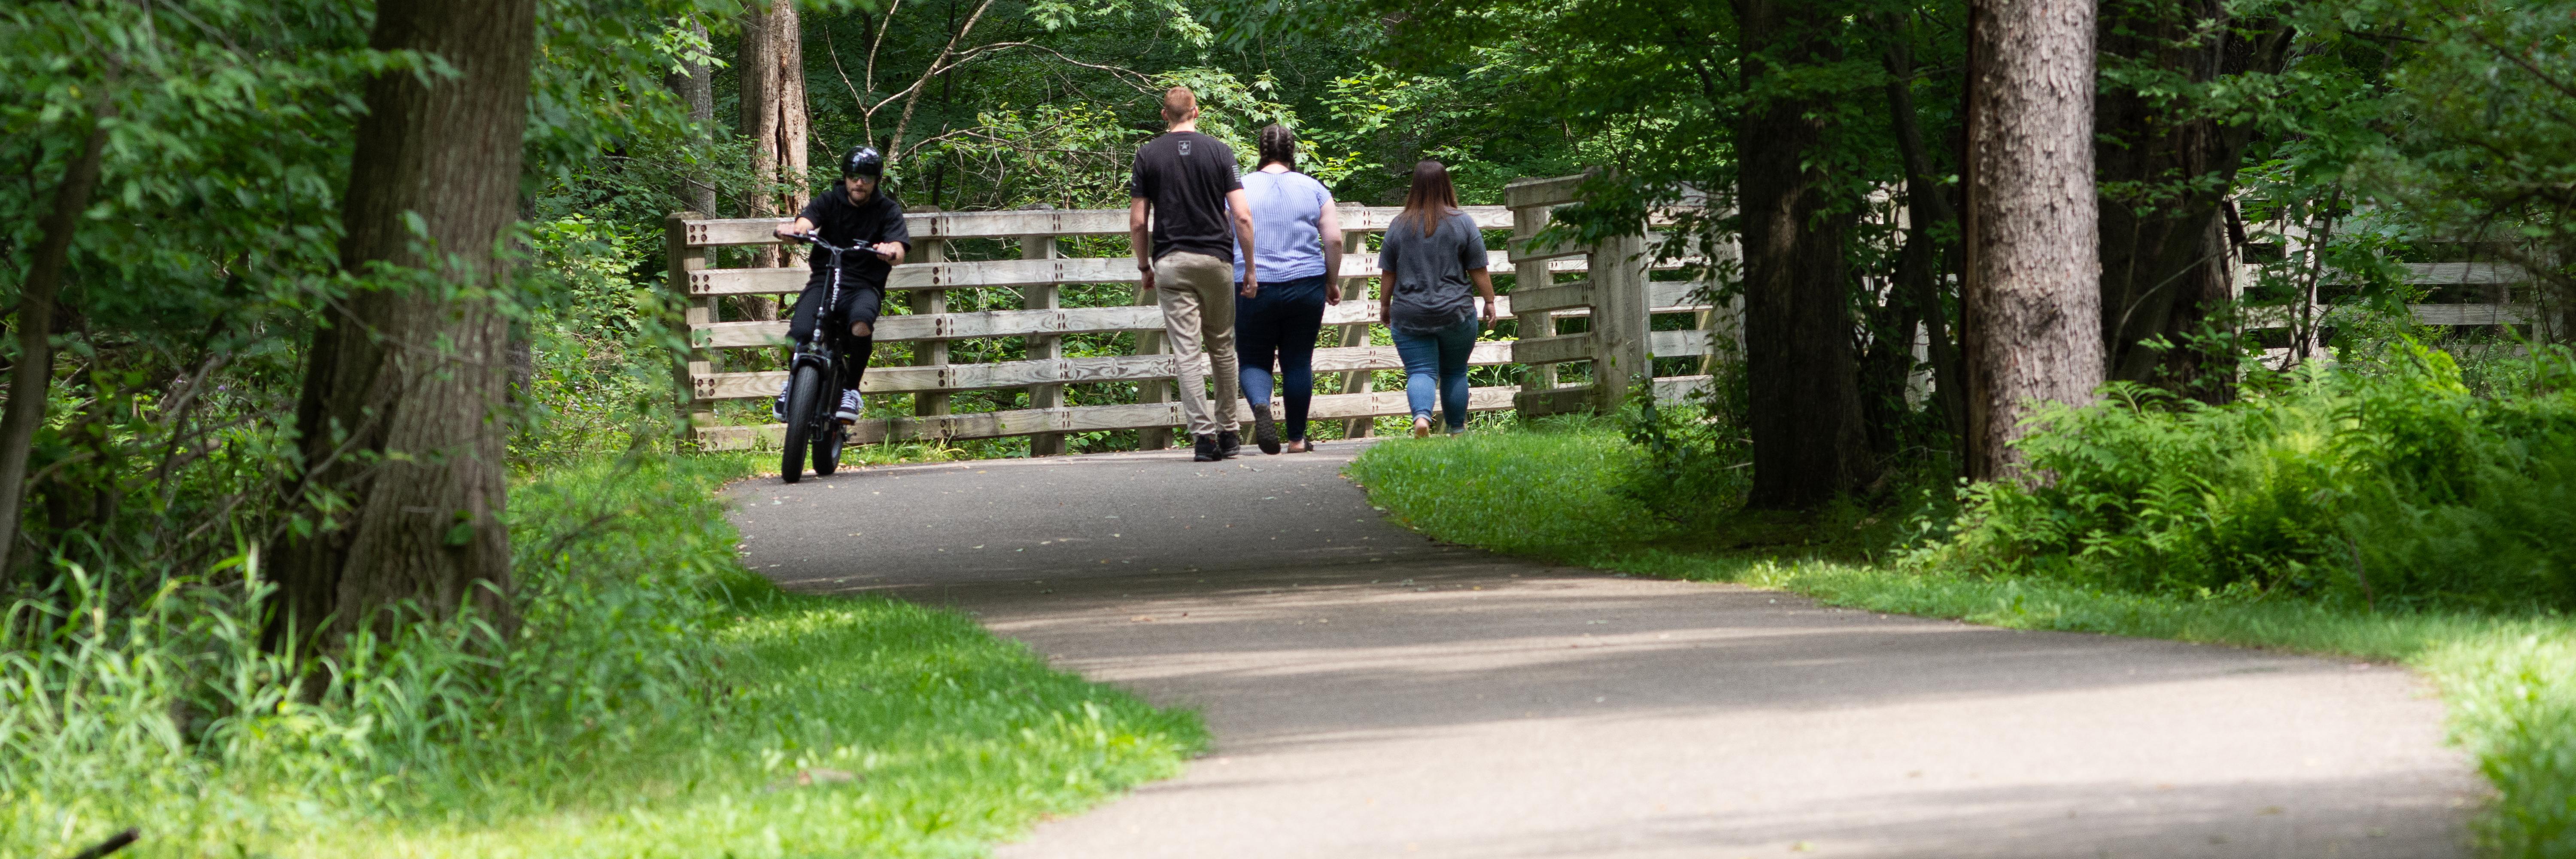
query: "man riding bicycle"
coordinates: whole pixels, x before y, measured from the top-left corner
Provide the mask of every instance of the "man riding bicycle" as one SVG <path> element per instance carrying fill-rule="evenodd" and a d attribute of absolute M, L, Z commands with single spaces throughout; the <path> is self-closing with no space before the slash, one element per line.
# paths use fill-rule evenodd
<path fill-rule="evenodd" d="M 872 146 L 853 147 L 841 159 L 843 182 L 810 201 L 796 219 L 775 229 L 775 234 L 788 240 L 814 235 L 829 244 L 872 252 L 850 254 L 845 261 L 838 306 L 830 313 L 847 327 L 833 326 L 826 336 L 840 337 L 838 351 L 845 388 L 835 418 L 846 423 L 860 419 L 859 384 L 873 350 L 873 324 L 878 320 L 890 267 L 906 254 L 910 241 L 901 205 L 881 189 L 884 159 Z M 811 275 L 792 312 L 790 340 L 801 343 L 821 325 L 826 297 L 830 291 L 830 253 L 810 254 Z M 783 385 L 773 411 L 783 421 L 788 393 Z"/>

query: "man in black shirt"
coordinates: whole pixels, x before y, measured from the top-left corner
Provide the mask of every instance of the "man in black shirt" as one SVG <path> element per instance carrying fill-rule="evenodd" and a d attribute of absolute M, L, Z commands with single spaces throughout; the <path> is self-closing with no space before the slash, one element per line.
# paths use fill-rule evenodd
<path fill-rule="evenodd" d="M 843 182 L 810 201 L 795 220 L 774 230 L 783 239 L 813 234 L 830 244 L 854 249 L 844 256 L 838 308 L 832 314 L 847 325 L 845 338 L 839 325 L 825 334 L 837 337 L 845 388 L 835 417 L 847 424 L 860 418 L 859 384 L 873 351 L 872 326 L 878 318 L 891 265 L 906 254 L 910 240 L 900 204 L 889 195 L 878 192 L 884 161 L 874 148 L 861 145 L 842 156 Z M 815 332 L 830 288 L 829 251 L 810 254 L 811 275 L 793 310 L 789 338 L 800 342 Z M 787 394 L 783 387 L 773 411 L 783 416 Z"/>
<path fill-rule="evenodd" d="M 1229 147 L 1195 129 L 1199 113 L 1194 93 L 1186 87 L 1173 87 L 1162 98 L 1162 115 L 1170 130 L 1141 146 L 1137 155 L 1131 188 L 1130 234 L 1145 288 L 1156 293 L 1165 317 L 1169 351 L 1179 356 L 1178 386 L 1183 410 L 1195 443 L 1195 461 L 1214 461 L 1235 455 L 1240 446 L 1239 379 L 1234 336 L 1235 246 L 1245 259 L 1240 295 L 1250 298 L 1257 294 L 1251 209 L 1239 177 L 1239 165 Z M 1209 356 L 1216 387 L 1213 414 L 1205 387 L 1206 375 L 1194 360 L 1203 344 Z"/>

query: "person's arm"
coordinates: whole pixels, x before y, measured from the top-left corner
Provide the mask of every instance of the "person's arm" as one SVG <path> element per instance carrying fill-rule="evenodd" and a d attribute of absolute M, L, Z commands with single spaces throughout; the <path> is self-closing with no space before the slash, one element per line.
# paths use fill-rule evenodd
<path fill-rule="evenodd" d="M 1489 328 L 1498 320 L 1496 295 L 1490 274 L 1490 269 L 1485 266 L 1469 270 L 1468 274 L 1477 288 L 1484 302 L 1483 315 L 1484 324 Z"/>
<path fill-rule="evenodd" d="M 809 234 L 815 230 L 815 224 L 806 217 L 800 216 L 792 221 L 773 229 L 774 235 L 783 238 L 787 238 Z"/>
<path fill-rule="evenodd" d="M 1459 213 L 1451 223 L 1463 230 L 1463 237 L 1460 247 L 1460 265 L 1469 275 L 1484 301 L 1483 320 L 1489 328 L 1497 318 L 1496 297 L 1491 280 L 1488 251 L 1484 248 L 1484 236 L 1468 216 Z"/>
<path fill-rule="evenodd" d="M 1258 292 L 1254 228 L 1247 192 L 1238 187 L 1226 193 L 1226 201 L 1231 211 L 1238 243 L 1244 260 L 1244 269 L 1240 295 L 1245 298 L 1255 297 Z"/>
<path fill-rule="evenodd" d="M 1325 278 L 1325 292 L 1327 303 L 1335 305 L 1339 304 L 1341 287 L 1339 275 L 1343 260 L 1344 246 L 1335 203 L 1328 191 L 1323 197 L 1319 224 L 1324 256 Z"/>
<path fill-rule="evenodd" d="M 1140 197 L 1131 197 L 1129 232 L 1133 249 L 1141 275 L 1142 289 L 1151 290 L 1155 287 L 1151 251 L 1151 240 L 1149 226 L 1150 204 L 1147 199 Z"/>
<path fill-rule="evenodd" d="M 888 198 L 886 205 L 891 210 L 886 216 L 879 240 L 870 247 L 881 259 L 890 264 L 899 263 L 908 252 L 910 243 L 907 223 L 904 219 L 901 207 Z"/>
<path fill-rule="evenodd" d="M 1395 231 L 1391 229 L 1381 235 L 1381 249 L 1378 261 L 1378 274 L 1380 313 L 1380 324 L 1391 326 L 1391 307 L 1398 253 L 1398 243 Z"/>

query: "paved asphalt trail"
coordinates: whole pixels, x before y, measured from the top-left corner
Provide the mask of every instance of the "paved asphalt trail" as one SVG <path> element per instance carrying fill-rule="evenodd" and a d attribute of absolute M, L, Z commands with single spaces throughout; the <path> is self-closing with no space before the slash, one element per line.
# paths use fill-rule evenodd
<path fill-rule="evenodd" d="M 791 589 L 820 593 L 879 592 L 975 612 L 994 630 L 1027 641 L 1061 667 L 1204 713 L 1217 745 L 1182 776 L 1036 830 L 1002 857 L 1598 857 L 1879 856 L 2434 857 L 2464 855 L 2464 822 L 2484 793 L 2462 756 L 2441 744 L 2441 707 L 2418 678 L 2401 669 L 2147 640 L 2015 631 L 1838 609 L 1752 588 L 1623 578 L 1441 546 L 1386 523 L 1339 473 L 1356 444 L 1319 452 L 1193 465 L 1186 451 L 868 469 L 786 487 L 773 477 L 736 485 L 748 562 Z"/>

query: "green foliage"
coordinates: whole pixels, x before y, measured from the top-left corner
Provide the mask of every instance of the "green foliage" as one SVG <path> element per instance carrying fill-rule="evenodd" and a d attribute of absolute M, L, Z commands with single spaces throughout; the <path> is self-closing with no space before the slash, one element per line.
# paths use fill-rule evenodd
<path fill-rule="evenodd" d="M 17 602 L 0 628 L 0 854 L 63 855 L 128 824 L 144 828 L 139 856 L 254 855 L 711 855 L 779 838 L 788 850 L 851 849 L 870 855 L 953 855 L 1172 768 L 1204 740 L 1196 722 L 1046 668 L 1041 660 L 955 614 L 883 601 L 788 597 L 740 566 L 716 484 L 742 472 L 732 459 L 647 456 L 554 468 L 515 489 L 511 511 L 524 633 L 503 649 L 473 620 L 413 625 L 401 640 L 356 639 L 346 652 L 322 659 L 264 654 L 256 645 L 257 552 L 247 551 L 202 577 L 170 577 L 142 606 L 112 606 L 92 575 L 76 570 L 55 600 Z M 829 770 L 857 775 L 857 782 L 773 791 L 774 785 Z"/>
<path fill-rule="evenodd" d="M 2183 594 L 2232 591 L 2313 597 L 2365 605 L 2576 608 L 2576 560 L 2569 478 L 2576 475 L 2576 398 L 2563 386 L 2571 371 L 2568 354 L 2552 350 L 2532 360 L 2539 374 L 2528 387 L 2481 399 L 2462 386 L 2450 355 L 2411 344 L 2377 367 L 2305 371 L 2226 407 L 2205 407 L 2123 385 L 2094 407 L 2050 412 L 2022 447 L 2042 481 L 1978 486 L 1955 539 L 1926 548 L 1917 562 L 1986 572 L 2037 575 L 2126 590 Z"/>
<path fill-rule="evenodd" d="M 1624 471 L 1617 491 L 1656 517 L 1686 526 L 1706 526 L 1739 511 L 1750 485 L 1751 444 L 1740 424 L 1725 418 L 1730 410 L 1713 410 L 1698 402 L 1662 404 L 1655 401 L 1652 385 L 1642 381 L 1635 386 L 1618 419 L 1624 434 L 1640 455 Z"/>

